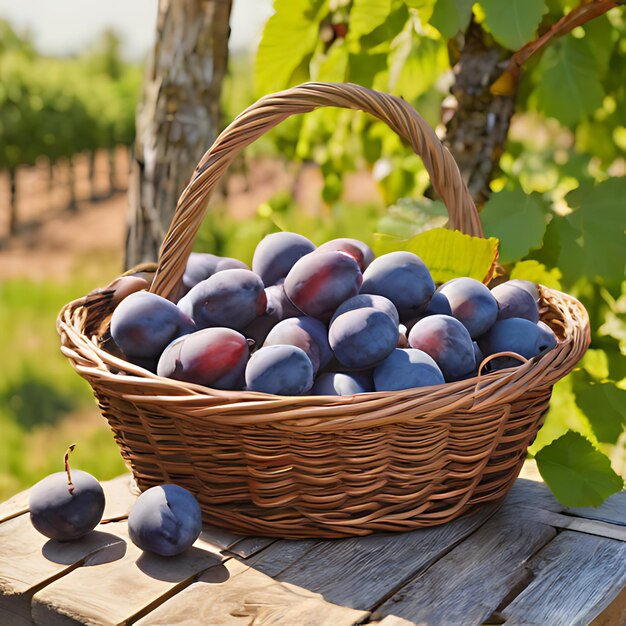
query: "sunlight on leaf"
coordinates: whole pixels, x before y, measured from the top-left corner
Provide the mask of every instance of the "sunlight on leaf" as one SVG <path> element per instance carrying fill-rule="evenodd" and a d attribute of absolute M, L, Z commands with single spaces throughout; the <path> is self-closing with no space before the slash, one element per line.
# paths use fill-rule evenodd
<path fill-rule="evenodd" d="M 623 487 L 623 480 L 612 470 L 609 459 L 594 447 L 591 442 L 581 435 L 570 431 L 540 451 L 536 456 L 538 468 L 543 478 L 559 501 L 566 506 L 598 506 L 611 495 L 620 491 Z"/>
<path fill-rule="evenodd" d="M 497 257 L 498 241 L 494 238 L 484 239 L 470 236 L 457 231 L 441 228 L 437 228 L 419 234 L 407 240 L 403 240 L 383 234 L 375 234 L 373 247 L 375 254 L 379 255 L 398 250 L 406 250 L 418 255 L 427 266 L 435 282 L 440 283 L 462 276 L 468 276 L 480 281 L 485 281 L 491 276 Z"/>

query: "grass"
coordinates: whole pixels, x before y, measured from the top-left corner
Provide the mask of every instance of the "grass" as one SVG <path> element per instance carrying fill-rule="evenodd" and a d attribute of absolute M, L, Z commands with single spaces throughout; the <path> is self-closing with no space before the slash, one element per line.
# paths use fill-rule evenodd
<path fill-rule="evenodd" d="M 97 285 L 108 281 L 115 274 L 111 273 L 97 284 L 91 276 L 82 275 L 65 282 L 49 280 L 40 282 L 17 279 L 0 282 L 0 329 L 0 353 L 3 374 L 0 380 L 0 429 L 4 436 L 0 438 L 0 501 L 29 486 L 49 473 L 63 470 L 63 455 L 69 443 L 77 443 L 73 464 L 103 480 L 119 474 L 125 469 L 111 433 L 104 419 L 99 416 L 89 385 L 76 374 L 59 350 L 60 342 L 55 327 L 56 314 L 64 304 L 84 294 Z"/>

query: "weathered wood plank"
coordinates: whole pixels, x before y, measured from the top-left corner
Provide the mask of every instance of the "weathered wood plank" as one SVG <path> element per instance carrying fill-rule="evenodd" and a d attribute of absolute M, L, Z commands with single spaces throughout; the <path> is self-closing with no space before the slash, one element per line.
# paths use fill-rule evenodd
<path fill-rule="evenodd" d="M 567 515 L 560 514 L 555 512 L 543 510 L 534 510 L 532 513 L 535 518 L 556 528 L 566 529 L 618 540 L 621 541 L 626 541 L 626 528 L 622 526 L 593 519 L 589 519 Z M 520 507 L 521 514 L 527 509 Z"/>
<path fill-rule="evenodd" d="M 556 499 L 545 483 L 520 478 L 515 483 L 505 498 L 504 503 L 508 505 L 522 506 L 527 508 L 542 509 L 557 512 L 562 512 L 564 508 Z"/>
<path fill-rule="evenodd" d="M 561 533 L 543 549 L 527 564 L 535 579 L 508 605 L 501 610 L 506 626 L 524 625 L 577 626 L 587 625 L 610 605 L 626 584 L 626 543 L 567 530 Z"/>
<path fill-rule="evenodd" d="M 25 490 L 15 495 L 8 500 L 0 504 L 0 523 L 26 513 L 28 510 L 28 499 L 30 490 Z"/>
<path fill-rule="evenodd" d="M 30 598 L 37 589 L 70 571 L 98 553 L 117 554 L 125 548 L 123 540 L 109 531 L 110 526 L 98 526 L 96 531 L 77 541 L 62 543 L 49 540 L 33 528 L 28 515 L 23 515 L 7 521 L 0 525 L 0 622 L 11 623 L 5 615 L 16 614 L 28 617 L 30 613 Z"/>
<path fill-rule="evenodd" d="M 554 537 L 557 533 L 552 527 L 533 518 L 532 511 L 522 517 L 514 507 L 509 506 L 502 509 L 467 539 L 434 564 L 425 572 L 404 586 L 373 613 L 376 619 L 392 614 L 421 624 L 462 624 L 466 626 L 480 625 L 493 613 L 514 587 L 520 584 L 525 579 L 524 562 Z"/>
<path fill-rule="evenodd" d="M 320 542 L 295 563 L 281 572 L 277 577 L 281 581 L 294 584 L 322 594 L 327 601 L 357 609 L 368 610 L 409 578 L 429 566 L 482 525 L 497 509 L 497 505 L 485 505 L 471 514 L 446 524 L 405 533 L 393 534 L 377 534 L 364 537 Z M 259 563 L 263 561 L 261 552 Z"/>
<path fill-rule="evenodd" d="M 569 507 L 565 509 L 568 514 L 577 516 L 606 522 L 619 525 L 626 526 L 626 490 L 609 497 L 600 507 L 593 507 L 577 508 Z"/>
<path fill-rule="evenodd" d="M 321 540 L 311 539 L 304 539 L 300 540 L 280 540 L 275 542 L 261 552 L 247 558 L 245 562 L 259 571 L 269 576 L 274 577 L 278 576 L 282 571 L 300 559 L 317 544 L 321 543 Z"/>
<path fill-rule="evenodd" d="M 320 595 L 306 590 L 284 585 L 232 558 L 218 568 L 209 569 L 198 580 L 137 622 L 136 626 L 176 626 L 198 624 L 214 626 L 249 626 L 253 624 L 279 626 L 352 626 L 366 618 L 369 613 L 327 603 Z"/>
<path fill-rule="evenodd" d="M 124 555 L 116 560 L 95 566 L 75 569 L 35 593 L 32 600 L 32 616 L 35 623 L 47 626 L 55 626 L 82 623 L 105 626 L 124 624 L 150 607 L 157 605 L 172 594 L 191 583 L 198 574 L 221 563 L 219 556 L 195 546 L 176 557 L 167 558 L 143 552 L 133 544 L 128 537 L 126 523 L 111 524 L 117 535 L 126 541 L 126 550 Z"/>
<path fill-rule="evenodd" d="M 251 536 L 245 538 L 228 548 L 227 552 L 238 556 L 244 558 L 250 557 L 266 548 L 276 541 L 276 538 L 262 537 Z"/>
<path fill-rule="evenodd" d="M 407 620 L 403 618 L 395 616 L 386 616 L 382 621 L 368 622 L 368 626 L 417 626 L 415 622 Z"/>
<path fill-rule="evenodd" d="M 626 626 L 626 588 L 624 588 L 602 613 L 591 622 L 590 626 Z"/>

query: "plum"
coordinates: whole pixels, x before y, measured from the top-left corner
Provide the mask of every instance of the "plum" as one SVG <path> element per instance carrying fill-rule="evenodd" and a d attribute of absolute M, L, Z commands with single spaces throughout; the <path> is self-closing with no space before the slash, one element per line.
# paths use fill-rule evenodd
<path fill-rule="evenodd" d="M 271 345 L 260 349 L 251 356 L 245 371 L 246 386 L 248 390 L 280 395 L 300 395 L 308 391 L 313 386 L 313 366 L 307 354 L 299 347 L 288 345 Z"/>
<path fill-rule="evenodd" d="M 517 284 L 511 281 L 507 281 L 491 289 L 492 294 L 496 300 L 499 308 L 498 319 L 505 319 L 515 317 L 524 318 L 536 324 L 539 320 L 539 310 L 536 301 L 531 293 Z"/>
<path fill-rule="evenodd" d="M 140 549 L 163 556 L 172 556 L 177 555 L 188 549 L 199 537 L 202 527 L 202 518 L 199 504 L 191 492 L 176 484 L 163 484 L 148 489 L 138 497 L 128 516 L 128 530 L 131 541 Z"/>
<path fill-rule="evenodd" d="M 367 294 L 359 294 L 343 302 L 336 310 L 331 319 L 330 324 L 340 315 L 348 311 L 356 309 L 369 307 L 377 309 L 387 313 L 397 326 L 399 323 L 399 316 L 396 307 L 389 299 L 379 295 Z"/>
<path fill-rule="evenodd" d="M 433 280 L 426 266 L 418 256 L 409 252 L 400 251 L 389 253 L 374 259 L 364 273 L 360 294 L 374 294 L 386 297 L 393 303 L 402 319 L 409 319 L 422 313 L 434 293 L 435 287 Z"/>
<path fill-rule="evenodd" d="M 229 257 L 223 257 L 208 253 L 195 253 L 190 253 L 182 279 L 182 295 L 186 294 L 197 284 L 218 272 L 228 269 L 250 269 L 245 263 L 237 259 Z"/>
<path fill-rule="evenodd" d="M 269 332 L 263 346 L 278 345 L 293 345 L 301 348 L 309 357 L 313 366 L 314 374 L 321 368 L 325 367 L 333 357 L 333 353 L 328 342 L 327 329 L 325 325 L 317 319 L 305 316 L 285 319 L 279 323 Z"/>
<path fill-rule="evenodd" d="M 466 327 L 472 339 L 476 339 L 489 330 L 498 317 L 498 303 L 487 287 L 475 279 L 464 277 L 451 280 L 443 284 L 437 291 L 447 299 L 451 309 L 451 314 Z"/>
<path fill-rule="evenodd" d="M 327 372 L 320 375 L 316 380 L 310 392 L 311 395 L 335 395 L 340 396 L 347 395 L 351 395 L 373 391 L 372 376 L 365 372 Z"/>
<path fill-rule="evenodd" d="M 444 377 L 436 362 L 427 354 L 420 350 L 411 348 L 407 349 L 396 348 L 374 369 L 374 384 L 376 391 L 392 391 L 439 384 L 444 383 Z"/>
<path fill-rule="evenodd" d="M 335 319 L 329 329 L 329 342 L 337 359 L 343 366 L 353 369 L 366 369 L 374 366 L 388 356 L 398 344 L 399 336 L 399 329 L 397 324 L 383 311 L 370 307 L 366 307 L 348 311 L 342 314 Z"/>
<path fill-rule="evenodd" d="M 267 298 L 261 279 L 254 272 L 243 269 L 227 269 L 219 272 L 194 286 L 178 303 L 178 307 L 187 315 L 193 319 L 199 329 L 214 327 L 226 327 L 241 331 L 257 317 L 266 311 Z"/>
<path fill-rule="evenodd" d="M 509 318 L 496 322 L 487 333 L 478 340 L 481 351 L 487 356 L 503 352 L 512 352 L 518 354 L 527 359 L 542 355 L 557 346 L 557 340 L 552 330 L 542 322 L 535 324 L 524 318 Z M 503 356 L 493 359 L 489 364 L 491 369 L 500 369 L 517 366 L 522 362 L 512 357 Z"/>
<path fill-rule="evenodd" d="M 318 252 L 303 257 L 294 264 L 284 282 L 284 291 L 292 303 L 304 314 L 324 321 L 328 321 L 338 306 L 348 299 L 358 294 L 362 279 L 362 275 L 358 264 L 352 256 L 340 251 L 331 251 L 327 252 Z"/>
<path fill-rule="evenodd" d="M 417 322 L 410 331 L 408 340 L 411 347 L 425 352 L 431 356 L 437 364 L 448 382 L 462 379 L 475 370 L 476 366 L 474 347 L 469 333 L 463 324 L 451 316 L 438 314 L 426 317 Z"/>
<path fill-rule="evenodd" d="M 31 521 L 36 530 L 51 539 L 63 541 L 75 540 L 85 535 L 94 529 L 102 519 L 105 503 L 104 492 L 99 482 L 90 474 L 80 470 L 69 471 L 68 453 L 75 447 L 71 445 L 65 456 L 65 471 L 51 474 L 34 485 L 30 492 L 28 505 Z"/>
<path fill-rule="evenodd" d="M 302 235 L 290 232 L 279 232 L 267 235 L 257 246 L 254 253 L 252 263 L 252 270 L 258 274 L 266 287 L 277 283 L 285 278 L 293 266 L 299 259 L 315 250 L 315 245 Z"/>
<path fill-rule="evenodd" d="M 159 360 L 157 368 L 157 375 L 198 384 L 217 389 L 232 390 L 242 390 L 244 382 L 244 373 L 249 354 L 248 343 L 243 335 L 229 328 L 207 328 L 179 338 L 167 346 Z"/>
<path fill-rule="evenodd" d="M 338 238 L 326 242 L 317 248 L 318 251 L 342 251 L 352 256 L 357 262 L 362 272 L 367 268 L 374 259 L 374 254 L 370 247 L 360 240 L 348 238 Z"/>
<path fill-rule="evenodd" d="M 114 310 L 111 318 L 110 331 L 112 339 L 129 361 L 136 363 L 142 366 L 155 362 L 164 349 L 173 339 L 197 330 L 193 320 L 170 301 L 150 292 L 140 291 L 126 296 Z"/>

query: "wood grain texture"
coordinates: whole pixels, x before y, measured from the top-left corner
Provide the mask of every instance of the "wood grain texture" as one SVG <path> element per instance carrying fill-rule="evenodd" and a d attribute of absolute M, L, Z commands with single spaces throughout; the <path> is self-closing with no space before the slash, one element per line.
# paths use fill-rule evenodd
<path fill-rule="evenodd" d="M 228 552 L 241 557 L 247 558 L 263 550 L 276 541 L 276 538 L 260 537 L 247 537 L 242 539 L 228 548 Z"/>
<path fill-rule="evenodd" d="M 6 520 L 11 519 L 28 511 L 28 495 L 30 490 L 25 490 L 15 495 L 6 501 L 0 504 L 0 523 Z"/>
<path fill-rule="evenodd" d="M 501 612 L 507 626 L 526 625 L 549 626 L 586 626 L 604 610 L 619 594 L 626 583 L 626 543 L 567 530 L 561 533 L 527 564 L 534 577 L 531 583 L 508 605 Z"/>
<path fill-rule="evenodd" d="M 533 513 L 535 518 L 556 528 L 571 530 L 613 539 L 621 541 L 626 541 L 626 527 L 593 519 L 589 519 L 542 510 L 535 510 Z M 518 510 L 523 514 L 526 510 L 522 507 Z"/>
<path fill-rule="evenodd" d="M 137 622 L 137 626 L 271 626 L 352 626 L 366 618 L 368 613 L 330 604 L 319 595 L 306 590 L 280 584 L 269 577 L 231 558 L 218 568 L 207 571 L 199 580 Z"/>
<path fill-rule="evenodd" d="M 117 535 L 126 541 L 126 553 L 116 560 L 95 566 L 76 569 L 45 587 L 34 595 L 32 602 L 32 614 L 34 622 L 43 626 L 53 626 L 82 623 L 106 626 L 122 624 L 191 583 L 198 574 L 221 563 L 219 557 L 214 554 L 195 546 L 176 557 L 165 558 L 143 552 L 129 541 L 126 523 L 111 524 Z"/>
<path fill-rule="evenodd" d="M 530 515 L 520 516 L 514 507 L 505 507 L 462 543 L 434 564 L 425 572 L 407 584 L 375 611 L 374 617 L 381 618 L 387 615 L 394 615 L 423 624 L 461 624 L 465 626 L 480 625 L 492 614 L 515 586 L 523 582 L 525 575 L 523 563 L 554 537 L 556 532 L 552 527 L 535 519 Z"/>
<path fill-rule="evenodd" d="M 30 600 L 33 593 L 38 589 L 63 575 L 83 563 L 90 557 L 94 558 L 100 553 L 108 554 L 119 553 L 125 549 L 125 541 L 110 532 L 109 525 L 97 527 L 96 531 L 76 541 L 65 543 L 49 540 L 33 528 L 28 515 L 22 515 L 0 524 L 0 623 L 10 623 L 9 614 L 18 614 L 26 617 L 30 615 Z"/>
<path fill-rule="evenodd" d="M 571 507 L 565 508 L 568 514 L 590 519 L 594 519 L 620 525 L 626 526 L 626 490 L 609 497 L 600 507 L 593 507 L 577 508 Z"/>
<path fill-rule="evenodd" d="M 261 572 L 271 577 L 275 577 L 302 558 L 308 552 L 322 541 L 314 539 L 305 539 L 301 540 L 278 540 L 262 551 L 245 560 L 246 563 Z"/>
<path fill-rule="evenodd" d="M 278 575 L 279 580 L 297 585 L 322 594 L 327 601 L 357 609 L 368 610 L 379 602 L 389 593 L 400 586 L 410 577 L 429 566 L 482 525 L 495 511 L 497 506 L 487 504 L 471 514 L 444 525 L 395 535 L 382 534 L 359 538 L 321 542 L 305 553 L 303 557 Z M 262 557 L 258 563 L 262 564 Z"/>

